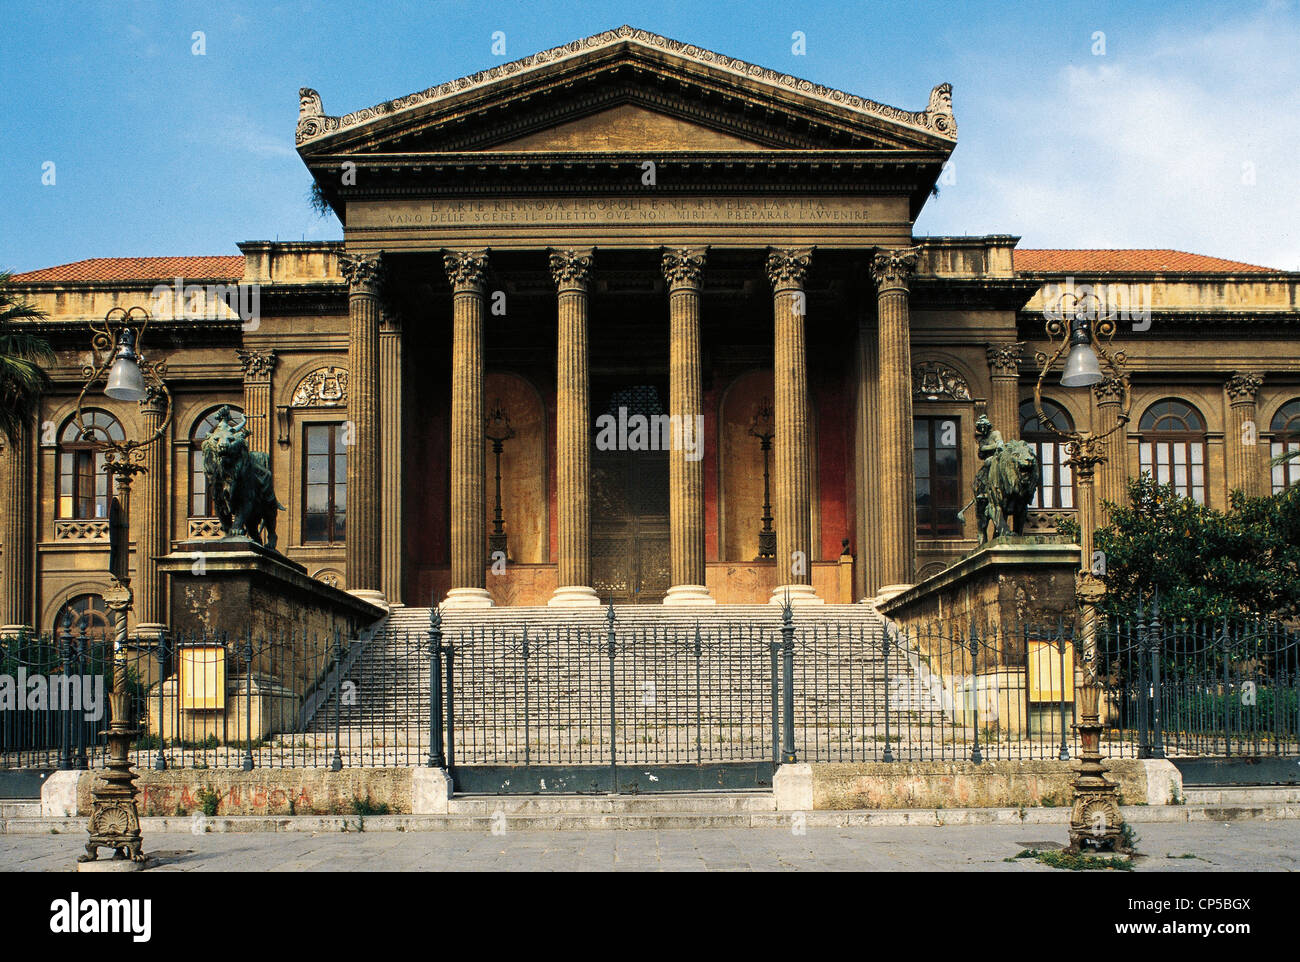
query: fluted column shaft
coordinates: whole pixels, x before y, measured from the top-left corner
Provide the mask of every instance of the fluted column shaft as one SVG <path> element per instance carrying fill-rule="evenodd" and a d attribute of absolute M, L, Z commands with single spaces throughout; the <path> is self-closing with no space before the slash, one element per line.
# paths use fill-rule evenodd
<path fill-rule="evenodd" d="M 1097 524 L 1104 527 L 1109 524 L 1110 513 L 1105 506 L 1106 501 L 1121 506 L 1127 504 L 1128 458 L 1128 432 L 1125 424 L 1108 436 L 1106 444 L 1107 460 L 1098 465 L 1093 490 L 1095 499 L 1094 514 Z M 1098 422 L 1094 432 L 1104 436 L 1115 427 L 1123 408 L 1123 387 L 1118 379 L 1111 376 L 1093 386 Z M 1080 479 L 1076 477 L 1074 481 L 1076 488 L 1076 506 L 1082 510 L 1081 497 L 1085 492 L 1080 486 Z"/>
<path fill-rule="evenodd" d="M 166 498 L 166 456 L 171 447 L 168 438 L 164 436 L 143 448 L 143 470 L 137 482 L 133 510 L 137 526 L 135 537 L 137 546 L 135 592 L 135 609 L 138 634 L 157 634 L 164 630 L 168 620 L 165 605 L 164 585 L 155 559 L 167 554 L 170 536 Z M 167 412 L 167 400 L 160 393 L 151 391 L 140 403 L 144 438 L 152 437 L 162 424 Z"/>
<path fill-rule="evenodd" d="M 402 357 L 401 324 L 396 316 L 386 312 L 381 315 L 379 335 L 380 418 L 381 504 L 381 582 L 385 598 L 392 604 L 401 604 L 403 591 L 402 510 Z"/>
<path fill-rule="evenodd" d="M 264 352 L 238 350 L 238 354 L 244 374 L 244 409 L 246 426 L 250 434 L 251 450 L 270 454 L 270 441 L 271 381 L 277 358 L 274 351 Z"/>
<path fill-rule="evenodd" d="M 989 345 L 986 350 L 990 373 L 991 387 L 988 409 L 988 415 L 994 428 L 999 431 L 1004 441 L 1020 439 L 1019 394 L 1019 365 L 1024 345 L 1022 341 L 1017 343 Z"/>
<path fill-rule="evenodd" d="M 811 565 L 813 558 L 810 494 L 811 484 L 805 333 L 806 297 L 804 284 L 811 259 L 812 249 L 769 249 L 766 268 L 773 291 L 774 325 L 774 424 L 775 498 L 777 588 L 771 600 L 779 603 L 788 595 L 792 603 L 817 600 L 811 587 Z"/>
<path fill-rule="evenodd" d="M 381 311 L 379 298 L 382 267 L 380 254 L 366 255 L 343 255 L 340 264 L 349 285 L 349 422 L 345 427 L 343 441 L 348 444 L 347 455 L 346 580 L 348 590 L 374 600 L 382 600 L 380 558 L 380 499 L 378 334 Z"/>
<path fill-rule="evenodd" d="M 918 248 L 879 252 L 873 260 L 872 271 L 877 285 L 878 345 L 878 383 L 877 406 L 879 425 L 877 455 L 880 468 L 880 486 L 881 556 L 879 569 L 882 588 L 910 585 L 914 580 L 916 533 L 916 520 L 909 303 L 909 282 L 919 258 Z"/>
<path fill-rule="evenodd" d="M 33 503 L 31 478 L 32 472 L 31 429 L 24 429 L 17 437 L 5 441 L 0 456 L 0 536 L 3 540 L 3 556 L 0 561 L 0 627 L 15 630 L 22 626 L 33 627 L 31 600 L 33 549 L 31 537 Z"/>
<path fill-rule="evenodd" d="M 1229 412 L 1225 444 L 1227 450 L 1228 484 L 1229 490 L 1240 489 L 1248 496 L 1260 496 L 1266 492 L 1262 445 L 1260 439 L 1260 427 L 1257 420 L 1257 394 L 1262 385 L 1263 376 L 1253 373 L 1238 372 L 1225 383 L 1225 390 L 1228 398 Z"/>
<path fill-rule="evenodd" d="M 550 268 L 557 287 L 557 391 L 556 458 L 558 560 L 557 591 L 549 603 L 557 605 L 600 604 L 591 586 L 590 541 L 590 458 L 588 337 L 588 290 L 594 250 L 551 251 Z"/>
<path fill-rule="evenodd" d="M 669 287 L 670 361 L 670 415 L 680 420 L 681 432 L 669 453 L 670 572 L 672 584 L 664 603 L 712 603 L 706 586 L 704 512 L 704 494 L 702 418 L 703 413 L 700 332 L 702 272 L 706 255 L 705 249 L 665 250 L 661 264 Z"/>
<path fill-rule="evenodd" d="M 483 329 L 486 312 L 485 286 L 487 251 L 445 251 L 444 263 L 453 288 L 453 333 L 451 375 L 451 587 L 447 604 L 483 607 L 492 604 L 485 588 L 485 569 L 487 554 L 484 497 Z"/>

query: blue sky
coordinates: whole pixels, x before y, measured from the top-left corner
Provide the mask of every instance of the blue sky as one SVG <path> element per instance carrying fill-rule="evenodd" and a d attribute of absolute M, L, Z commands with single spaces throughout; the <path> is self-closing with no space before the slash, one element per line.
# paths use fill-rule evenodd
<path fill-rule="evenodd" d="M 798 2 L 395 2 L 11 3 L 0 39 L 0 267 L 27 270 L 88 257 L 235 253 L 238 240 L 340 238 L 338 221 L 319 218 L 306 204 L 310 178 L 292 147 L 300 85 L 319 89 L 327 114 L 342 114 L 625 22 L 910 110 L 923 108 L 934 83 L 952 81 L 960 135 L 950 179 L 920 216 L 917 234 L 1013 233 L 1024 247 L 1173 247 L 1300 271 L 1300 9 L 1285 0 L 1232 3 Z M 492 55 L 491 36 L 506 34 L 506 58 Z M 792 53 L 792 32 L 806 35 L 806 55 Z M 205 53 L 194 54 L 193 32 L 202 30 Z M 55 183 L 41 184 L 51 160 Z"/>

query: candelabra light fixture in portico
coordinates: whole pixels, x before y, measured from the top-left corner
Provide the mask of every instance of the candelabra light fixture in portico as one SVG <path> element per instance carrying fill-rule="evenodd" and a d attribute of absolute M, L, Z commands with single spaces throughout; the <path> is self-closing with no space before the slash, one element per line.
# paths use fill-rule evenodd
<path fill-rule="evenodd" d="M 1100 750 L 1102 685 L 1098 675 L 1097 630 L 1100 606 L 1105 596 L 1104 567 L 1094 555 L 1095 509 L 1093 498 L 1094 477 L 1098 466 L 1106 461 L 1105 442 L 1129 422 L 1132 404 L 1124 352 L 1109 349 L 1116 330 L 1115 320 L 1102 315 L 1095 298 L 1086 303 L 1068 291 L 1048 316 L 1046 331 L 1052 350 L 1035 352 L 1039 371 L 1034 394 L 1035 409 L 1040 425 L 1063 441 L 1077 487 L 1080 558 L 1080 568 L 1076 575 L 1076 599 L 1079 609 L 1079 637 L 1082 647 L 1083 681 L 1079 688 L 1077 728 L 1081 742 L 1080 765 L 1074 785 L 1074 800 L 1069 827 L 1070 849 L 1077 852 L 1086 849 L 1121 851 L 1126 847 L 1116 785 L 1105 777 Z M 1121 407 L 1114 424 L 1104 432 L 1060 430 L 1043 408 L 1042 394 L 1044 381 L 1064 357 L 1065 367 L 1059 382 L 1063 388 L 1091 387 L 1109 378 L 1120 391 Z M 1074 299 L 1068 310 L 1066 299 Z"/>
<path fill-rule="evenodd" d="M 172 401 L 163 378 L 165 362 L 147 362 L 141 350 L 150 315 L 141 307 L 111 309 L 101 324 L 91 324 L 93 362 L 83 368 L 84 383 L 77 399 L 76 416 L 82 438 L 96 445 L 104 455 L 105 471 L 112 480 L 115 494 L 110 509 L 109 587 L 104 599 L 115 620 L 111 721 L 107 735 L 109 760 L 93 794 L 86 853 L 78 857 L 83 871 L 104 863 L 115 867 L 138 867 L 145 862 L 134 778 L 128 760 L 129 743 L 137 732 L 130 726 L 126 660 L 127 620 L 134 600 L 129 569 L 130 494 L 134 476 L 147 473 L 146 452 L 163 438 L 171 419 Z M 144 440 L 114 439 L 86 423 L 83 407 L 88 390 L 103 381 L 105 394 L 114 401 L 139 402 L 153 431 Z M 115 854 L 108 863 L 97 862 L 98 848 L 108 848 Z"/>
<path fill-rule="evenodd" d="M 770 455 L 775 434 L 773 422 L 773 409 L 769 399 L 763 398 L 756 407 L 747 433 L 759 440 L 763 459 L 763 511 L 758 539 L 758 559 L 774 558 L 776 551 L 776 533 L 772 525 L 773 519 L 770 492 Z"/>
<path fill-rule="evenodd" d="M 498 398 L 484 420 L 484 437 L 492 443 L 495 462 L 495 492 L 493 528 L 488 540 L 489 566 L 499 561 L 508 559 L 507 535 L 503 527 L 501 458 L 504 442 L 515 437 L 516 433 L 504 408 Z"/>

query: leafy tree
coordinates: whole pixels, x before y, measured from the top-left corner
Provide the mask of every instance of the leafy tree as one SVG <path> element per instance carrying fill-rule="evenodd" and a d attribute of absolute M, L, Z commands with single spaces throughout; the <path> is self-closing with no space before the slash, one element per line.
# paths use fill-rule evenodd
<path fill-rule="evenodd" d="M 45 368 L 55 363 L 54 351 L 46 340 L 20 328 L 19 322 L 42 319 L 47 315 L 29 303 L 15 296 L 10 288 L 11 272 L 0 272 L 0 434 L 11 443 L 17 438 L 23 426 L 29 424 L 35 415 L 39 398 L 50 386 L 50 377 Z"/>
<path fill-rule="evenodd" d="M 1176 618 L 1200 618 L 1257 613 L 1284 619 L 1300 618 L 1300 486 L 1266 497 L 1247 497 L 1237 490 L 1231 494 L 1229 511 L 1219 511 L 1177 494 L 1172 485 L 1160 485 L 1147 474 L 1129 482 L 1128 505 L 1106 504 L 1110 511 L 1110 524 L 1096 532 L 1095 547 L 1106 554 L 1104 580 L 1108 589 L 1107 608 L 1128 613 L 1158 590 L 1163 614 Z"/>

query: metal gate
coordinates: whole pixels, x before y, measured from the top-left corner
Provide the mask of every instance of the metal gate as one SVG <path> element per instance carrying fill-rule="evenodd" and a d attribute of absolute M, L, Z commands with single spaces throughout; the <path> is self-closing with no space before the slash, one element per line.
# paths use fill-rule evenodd
<path fill-rule="evenodd" d="M 698 627 L 616 626 L 611 608 L 606 626 L 477 626 L 449 635 L 435 650 L 434 676 L 443 678 L 433 715 L 445 724 L 446 763 L 459 792 L 496 794 L 579 793 L 632 793 L 769 787 L 775 767 L 777 738 L 773 693 L 778 680 L 779 632 L 745 625 Z"/>

